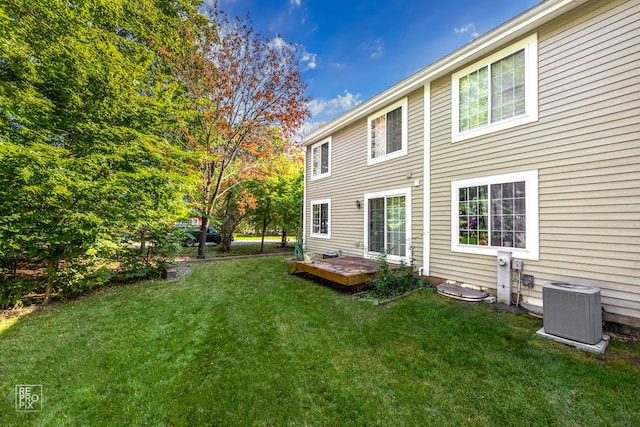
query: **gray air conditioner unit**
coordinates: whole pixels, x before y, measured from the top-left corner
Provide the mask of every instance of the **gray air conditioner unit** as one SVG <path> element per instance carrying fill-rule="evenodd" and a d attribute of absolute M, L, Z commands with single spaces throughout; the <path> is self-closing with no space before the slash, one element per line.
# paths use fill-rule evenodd
<path fill-rule="evenodd" d="M 543 285 L 543 325 L 545 333 L 575 341 L 594 345 L 603 339 L 602 313 L 600 289 L 588 286 L 563 282 L 551 282 Z"/>

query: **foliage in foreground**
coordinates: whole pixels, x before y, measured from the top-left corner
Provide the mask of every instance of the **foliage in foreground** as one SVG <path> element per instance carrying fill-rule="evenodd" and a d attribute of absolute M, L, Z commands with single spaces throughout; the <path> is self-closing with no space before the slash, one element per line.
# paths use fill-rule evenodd
<path fill-rule="evenodd" d="M 134 246 L 134 239 L 139 240 L 136 236 L 121 236 L 118 245 L 113 247 L 107 259 L 80 257 L 57 271 L 53 276 L 42 271 L 45 266 L 43 260 L 14 257 L 0 265 L 4 272 L 0 276 L 0 310 L 15 307 L 19 307 L 42 302 L 46 294 L 45 290 L 50 279 L 52 284 L 50 299 L 69 299 L 110 284 L 135 281 L 147 278 L 156 278 L 161 276 L 163 267 L 174 262 L 176 257 L 182 251 L 181 242 L 184 237 L 176 228 L 169 231 L 161 227 L 149 227 L 144 239 L 144 246 Z"/>
<path fill-rule="evenodd" d="M 57 286 L 73 286 L 88 276 L 100 275 L 101 262 L 114 259 L 122 235 L 154 233 L 185 213 L 182 198 L 186 175 L 180 167 L 184 154 L 170 139 L 176 125 L 175 106 L 182 93 L 159 54 L 160 47 L 184 43 L 175 28 L 184 24 L 186 16 L 197 16 L 197 0 L 169 2 L 112 0 L 108 2 L 72 2 L 19 0 L 3 2 L 0 8 L 0 165 L 0 260 L 27 259 L 34 262 L 44 262 L 45 304 Z"/>
<path fill-rule="evenodd" d="M 0 426 L 115 425 L 231 425 L 334 425 L 545 426 L 590 425 L 627 426 L 640 424 L 640 344 L 614 341 L 604 355 L 590 355 L 536 336 L 541 321 L 494 310 L 490 305 L 468 305 L 443 298 L 428 289 L 381 309 L 286 273 L 281 257 L 192 264 L 192 275 L 172 282 L 146 282 L 104 292 L 23 318 L 0 332 Z M 14 409 L 15 384 L 42 384 L 45 398 L 42 412 L 17 414 Z"/>
<path fill-rule="evenodd" d="M 230 21 L 221 10 L 207 18 L 198 12 L 201 0 L 77 2 L 19 0 L 0 2 L 0 308 L 16 304 L 26 293 L 44 292 L 44 305 L 59 291 L 69 297 L 118 277 L 147 277 L 154 274 L 176 246 L 165 238 L 170 225 L 188 215 L 186 193 L 194 200 L 194 188 L 201 184 L 205 202 L 203 229 L 214 215 L 217 196 L 237 189 L 240 200 L 249 198 L 240 183 L 264 168 L 262 175 L 274 174 L 269 157 L 281 152 L 289 141 L 282 137 L 293 133 L 307 114 L 304 88 L 294 46 L 282 47 L 260 38 L 245 20 Z M 15 264 L 27 262 L 37 271 L 37 279 L 17 277 Z M 132 240 L 147 246 L 141 251 L 128 250 Z"/>

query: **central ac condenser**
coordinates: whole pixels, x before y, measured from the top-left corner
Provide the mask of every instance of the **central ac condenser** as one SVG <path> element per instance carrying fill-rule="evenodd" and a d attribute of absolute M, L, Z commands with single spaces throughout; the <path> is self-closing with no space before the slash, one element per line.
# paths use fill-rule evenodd
<path fill-rule="evenodd" d="M 593 345 L 601 341 L 603 336 L 601 297 L 599 288 L 584 285 L 561 282 L 551 282 L 543 285 L 543 324 L 545 333 L 575 341 Z"/>

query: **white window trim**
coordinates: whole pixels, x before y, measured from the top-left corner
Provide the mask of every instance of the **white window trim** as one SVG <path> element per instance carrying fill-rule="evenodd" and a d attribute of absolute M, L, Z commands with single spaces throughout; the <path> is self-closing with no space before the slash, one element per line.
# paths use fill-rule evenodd
<path fill-rule="evenodd" d="M 408 98 L 405 97 L 399 101 L 369 116 L 367 122 L 367 164 L 371 165 L 392 159 L 407 155 L 408 137 Z M 398 151 L 378 157 L 372 159 L 371 142 L 371 121 L 398 108 L 398 107 L 402 107 L 402 148 Z"/>
<path fill-rule="evenodd" d="M 311 174 L 310 178 L 312 181 L 318 179 L 329 177 L 331 176 L 331 172 L 332 142 L 332 138 L 331 136 L 319 142 L 312 145 L 311 148 L 310 164 Z M 313 165 L 314 157 L 313 152 L 316 147 L 320 147 L 326 143 L 328 143 L 328 172 L 318 174 L 314 174 Z"/>
<path fill-rule="evenodd" d="M 511 251 L 514 258 L 539 261 L 539 203 L 538 170 L 521 172 L 455 181 L 451 182 L 451 251 L 456 252 L 496 256 L 498 251 Z M 513 182 L 520 181 L 525 181 L 526 203 L 526 237 L 527 245 L 526 249 L 501 247 L 491 247 L 460 245 L 459 240 L 459 229 L 458 225 L 459 207 L 458 189 L 464 187 Z"/>
<path fill-rule="evenodd" d="M 480 136 L 537 121 L 538 117 L 538 47 L 537 32 L 530 36 L 468 67 L 452 75 L 452 143 Z M 460 78 L 512 54 L 524 48 L 525 57 L 525 114 L 492 123 L 463 132 L 459 132 L 459 82 Z"/>
<path fill-rule="evenodd" d="M 369 232 L 368 228 L 369 220 L 369 199 L 373 199 L 378 198 L 394 196 L 404 196 L 405 198 L 406 210 L 406 224 L 405 224 L 407 239 L 407 247 L 406 256 L 403 257 L 389 254 L 387 256 L 387 260 L 393 262 L 402 262 L 409 263 L 412 257 L 411 242 L 412 227 L 411 214 L 412 209 L 411 194 L 411 187 L 393 190 L 389 190 L 373 193 L 366 193 L 364 196 L 364 206 L 365 210 L 364 221 L 364 256 L 367 258 L 376 258 L 381 254 L 377 252 L 372 252 L 368 250 L 369 244 Z"/>
<path fill-rule="evenodd" d="M 311 214 L 310 228 L 311 234 L 310 232 L 311 237 L 327 239 L 331 239 L 331 199 L 323 199 L 321 200 L 312 200 L 311 203 L 311 211 L 310 209 Z M 313 233 L 313 206 L 322 204 L 328 204 L 328 225 L 326 234 L 318 233 Z"/>

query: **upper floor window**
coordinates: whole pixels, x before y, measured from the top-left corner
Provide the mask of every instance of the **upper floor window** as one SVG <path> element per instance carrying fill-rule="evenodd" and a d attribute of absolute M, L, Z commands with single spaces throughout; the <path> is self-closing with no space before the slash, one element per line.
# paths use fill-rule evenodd
<path fill-rule="evenodd" d="M 536 121 L 538 117 L 537 35 L 535 34 L 481 61 L 454 74 L 452 80 L 453 107 L 452 130 L 452 138 L 454 142 L 523 124 Z"/>
<path fill-rule="evenodd" d="M 372 115 L 368 119 L 368 165 L 407 154 L 407 110 L 408 100 L 405 98 L 400 101 Z"/>
<path fill-rule="evenodd" d="M 538 178 L 537 171 L 532 171 L 465 180 L 452 182 L 452 251 L 494 255 L 499 250 L 513 251 L 515 256 L 528 259 L 537 259 L 539 251 L 538 244 Z"/>
<path fill-rule="evenodd" d="M 328 139 L 315 144 L 311 148 L 311 179 L 315 179 L 325 177 L 331 175 L 331 138 Z"/>

